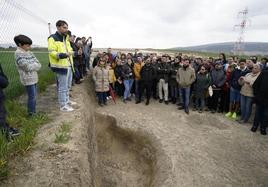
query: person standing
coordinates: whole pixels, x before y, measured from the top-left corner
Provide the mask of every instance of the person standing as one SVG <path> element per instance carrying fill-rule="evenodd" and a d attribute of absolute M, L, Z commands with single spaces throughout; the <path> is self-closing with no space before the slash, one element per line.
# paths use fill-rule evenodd
<path fill-rule="evenodd" d="M 256 64 L 254 64 L 253 67 L 252 72 L 245 75 L 246 76 L 241 76 L 239 80 L 238 81 L 241 86 L 242 86 L 241 88 L 240 95 L 241 93 L 240 102 L 241 113 L 240 120 L 237 122 L 242 123 L 247 123 L 250 117 L 252 109 L 253 96 L 253 90 L 252 86 L 259 75 L 261 70 L 260 65 Z"/>
<path fill-rule="evenodd" d="M 224 70 L 223 71 L 223 66 L 220 61 L 216 61 L 215 64 L 215 68 L 211 71 L 210 76 L 211 74 L 211 83 L 213 91 L 213 94 L 211 98 L 210 99 L 210 104 L 209 108 L 210 108 L 212 113 L 214 113 L 216 112 L 218 108 L 222 108 L 223 107 L 218 107 L 219 105 L 219 99 L 220 97 L 222 101 L 223 87 L 226 80 L 226 76 Z"/>
<path fill-rule="evenodd" d="M 181 67 L 180 64 L 180 62 L 178 58 L 175 58 L 174 62 L 175 63 L 171 64 L 171 71 L 169 80 L 170 92 L 171 100 L 173 104 L 176 104 L 177 100 L 178 102 L 179 95 L 179 91 L 178 84 L 176 80 L 176 77 L 178 69 Z"/>
<path fill-rule="evenodd" d="M 6 120 L 6 116 L 7 114 L 5 106 L 5 96 L 3 90 L 4 89 L 9 85 L 9 82 L 7 77 L 4 73 L 1 64 L 0 65 L 0 133 L 1 133 L 6 136 L 7 140 L 10 140 L 10 138 L 20 135 L 20 134 L 19 130 L 14 128 L 10 127 Z"/>
<path fill-rule="evenodd" d="M 205 67 L 205 66 L 202 65 L 200 68 L 200 70 L 197 74 L 196 77 L 196 81 L 194 85 L 195 89 L 196 105 L 194 106 L 196 106 L 195 110 L 198 110 L 200 114 L 201 113 L 203 112 L 205 106 L 205 102 L 206 94 L 210 85 L 210 77 Z"/>
<path fill-rule="evenodd" d="M 128 61 L 127 62 L 123 61 L 124 65 L 123 63 L 122 70 L 122 76 L 125 89 L 124 92 L 123 102 L 126 103 L 126 101 L 131 101 L 130 95 L 130 91 L 132 87 L 134 81 L 134 77 L 131 65 L 132 63 L 132 59 L 130 58 L 126 60 Z"/>
<path fill-rule="evenodd" d="M 93 79 L 95 83 L 95 90 L 97 94 L 98 98 L 98 103 L 100 106 L 107 105 L 107 93 L 109 90 L 109 68 L 106 63 L 103 59 L 100 59 L 100 60 L 97 66 L 94 68 L 93 73 Z"/>
<path fill-rule="evenodd" d="M 135 63 L 133 68 L 135 77 L 135 95 L 136 103 L 139 103 L 140 93 L 141 95 L 140 90 L 140 81 L 141 77 L 140 72 L 144 64 L 143 60 L 142 62 L 142 57 L 140 56 L 137 57 L 137 62 Z"/>
<path fill-rule="evenodd" d="M 19 73 L 21 82 L 25 87 L 27 92 L 28 98 L 28 116 L 32 116 L 37 113 L 36 112 L 36 101 L 37 91 L 38 73 L 36 73 L 40 70 L 41 66 L 40 62 L 38 60 L 30 50 L 32 44 L 32 40 L 28 37 L 24 35 L 18 35 L 14 37 L 14 40 L 17 46 L 17 50 L 15 52 L 15 63 Z"/>
<path fill-rule="evenodd" d="M 189 109 L 190 91 L 191 85 L 192 85 L 196 78 L 195 71 L 192 67 L 188 66 L 190 65 L 190 61 L 189 58 L 184 58 L 182 62 L 183 64 L 183 66 L 178 70 L 176 78 L 177 78 L 177 81 L 181 90 L 183 103 L 183 106 L 178 108 L 180 110 L 184 109 L 185 113 L 188 114 L 189 114 Z"/>
<path fill-rule="evenodd" d="M 54 73 L 55 71 L 57 81 L 57 85 L 58 101 L 60 106 L 60 110 L 64 112 L 69 112 L 74 110 L 72 106 L 73 105 L 77 103 L 72 101 L 69 98 L 69 91 L 71 87 L 72 80 L 73 64 L 73 57 L 72 59 L 73 52 L 70 44 L 68 32 L 68 25 L 66 21 L 60 20 L 56 22 L 57 31 L 56 33 L 51 35 L 48 39 L 48 46 L 50 66 L 50 67 Z"/>
<path fill-rule="evenodd" d="M 239 85 L 238 80 L 239 80 L 241 76 L 245 76 L 249 71 L 246 65 L 246 59 L 240 59 L 239 62 L 239 70 L 238 68 L 236 69 L 232 72 L 229 85 L 230 85 L 230 95 L 229 112 L 224 116 L 229 117 L 233 118 L 231 119 L 236 119 L 237 117 L 237 113 L 239 109 L 240 103 L 240 95 L 241 85 Z"/>
<path fill-rule="evenodd" d="M 158 64 L 157 71 L 159 82 L 158 81 L 159 95 L 159 102 L 162 103 L 164 99 L 166 105 L 167 103 L 168 105 L 168 84 L 170 73 L 171 68 L 167 61 L 167 57 L 166 56 L 162 56 L 161 62 Z M 164 97 L 163 96 L 163 90 L 164 92 Z"/>
<path fill-rule="evenodd" d="M 84 63 L 86 67 L 85 70 L 86 72 L 90 70 L 90 58 L 92 46 L 93 45 L 92 41 L 92 37 L 88 37 L 87 39 L 84 37 L 82 37 L 83 49 L 84 59 Z"/>
<path fill-rule="evenodd" d="M 256 108 L 254 120 L 253 125 L 251 129 L 252 132 L 256 132 L 259 126 L 260 126 L 260 131 L 262 135 L 266 135 L 267 134 L 266 130 L 268 125 L 268 89 L 267 85 L 268 79 L 268 70 L 266 69 L 261 72 L 261 73 L 255 81 L 253 85 L 253 91 L 256 104 Z"/>
<path fill-rule="evenodd" d="M 145 65 L 142 67 L 141 72 L 140 88 L 140 92 L 139 99 L 137 103 L 140 103 L 141 101 L 141 99 L 145 89 L 146 89 L 146 105 L 149 105 L 150 100 L 152 91 L 152 88 L 153 82 L 156 76 L 156 71 L 154 67 L 150 58 L 147 58 L 146 61 Z"/>

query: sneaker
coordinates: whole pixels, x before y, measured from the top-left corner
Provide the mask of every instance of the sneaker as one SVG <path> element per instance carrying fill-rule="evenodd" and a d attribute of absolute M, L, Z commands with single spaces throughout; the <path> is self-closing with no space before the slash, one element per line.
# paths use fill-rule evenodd
<path fill-rule="evenodd" d="M 165 101 L 165 104 L 168 105 L 169 103 L 169 101 Z"/>
<path fill-rule="evenodd" d="M 225 114 L 225 118 L 226 117 L 230 118 L 232 116 L 232 112 L 229 112 Z"/>
<path fill-rule="evenodd" d="M 129 97 L 125 100 L 130 101 L 131 101 L 131 98 Z"/>
<path fill-rule="evenodd" d="M 66 112 L 70 112 L 74 110 L 71 106 L 66 105 L 62 107 L 61 106 L 60 111 Z"/>
<path fill-rule="evenodd" d="M 108 100 L 111 98 L 107 97 L 105 98 Z"/>
<path fill-rule="evenodd" d="M 127 103 L 125 98 L 124 100 L 123 98 L 123 103 L 127 104 L 125 103 Z"/>
<path fill-rule="evenodd" d="M 149 105 L 149 100 L 147 100 L 145 104 L 145 105 Z"/>
<path fill-rule="evenodd" d="M 237 117 L 237 116 L 236 112 L 234 112 L 231 117 L 232 119 L 236 119 Z"/>
<path fill-rule="evenodd" d="M 112 96 L 109 96 L 109 99 L 112 99 Z"/>
<path fill-rule="evenodd" d="M 163 99 L 159 99 L 159 103 L 162 103 L 163 101 Z"/>
<path fill-rule="evenodd" d="M 19 130 L 14 128 L 10 127 L 8 131 L 9 136 L 12 137 L 19 136 L 20 134 Z"/>
<path fill-rule="evenodd" d="M 182 106 L 178 107 L 178 110 L 183 110 L 184 108 L 185 107 Z"/>
<path fill-rule="evenodd" d="M 67 104 L 71 106 L 74 105 L 76 105 L 78 103 L 70 100 L 69 101 Z"/>

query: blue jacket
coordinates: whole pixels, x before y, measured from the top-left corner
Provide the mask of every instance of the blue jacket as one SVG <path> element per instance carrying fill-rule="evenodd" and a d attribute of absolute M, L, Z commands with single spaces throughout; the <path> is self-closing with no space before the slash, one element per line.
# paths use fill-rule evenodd
<path fill-rule="evenodd" d="M 239 69 L 236 69 L 232 72 L 229 84 L 231 87 L 237 90 L 241 90 L 241 86 L 238 82 L 238 81 L 241 76 L 244 76 L 251 71 L 247 70 L 249 69 L 247 68 L 243 71 Z"/>

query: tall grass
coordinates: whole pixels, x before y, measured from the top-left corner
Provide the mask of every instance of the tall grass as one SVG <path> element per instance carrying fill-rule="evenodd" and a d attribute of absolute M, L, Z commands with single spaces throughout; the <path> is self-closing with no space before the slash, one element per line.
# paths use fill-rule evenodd
<path fill-rule="evenodd" d="M 46 123 L 50 120 L 46 115 L 42 114 L 38 114 L 30 118 L 29 119 L 28 114 L 26 108 L 22 106 L 19 102 L 12 100 L 14 101 L 7 101 L 6 106 L 8 113 L 7 122 L 13 127 L 20 129 L 21 135 L 17 137 L 10 141 L 9 142 L 4 134 L 0 133 L 0 179 L 6 178 L 9 173 L 9 169 L 8 164 L 9 160 L 13 158 L 14 156 L 23 155 L 31 148 L 33 144 L 33 140 L 36 134 L 38 129 L 42 124 Z"/>

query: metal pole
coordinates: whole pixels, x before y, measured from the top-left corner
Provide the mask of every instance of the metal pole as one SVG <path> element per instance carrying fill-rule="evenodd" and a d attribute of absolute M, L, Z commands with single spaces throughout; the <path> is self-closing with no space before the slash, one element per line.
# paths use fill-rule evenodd
<path fill-rule="evenodd" d="M 51 23 L 48 23 L 49 35 L 51 35 Z"/>

